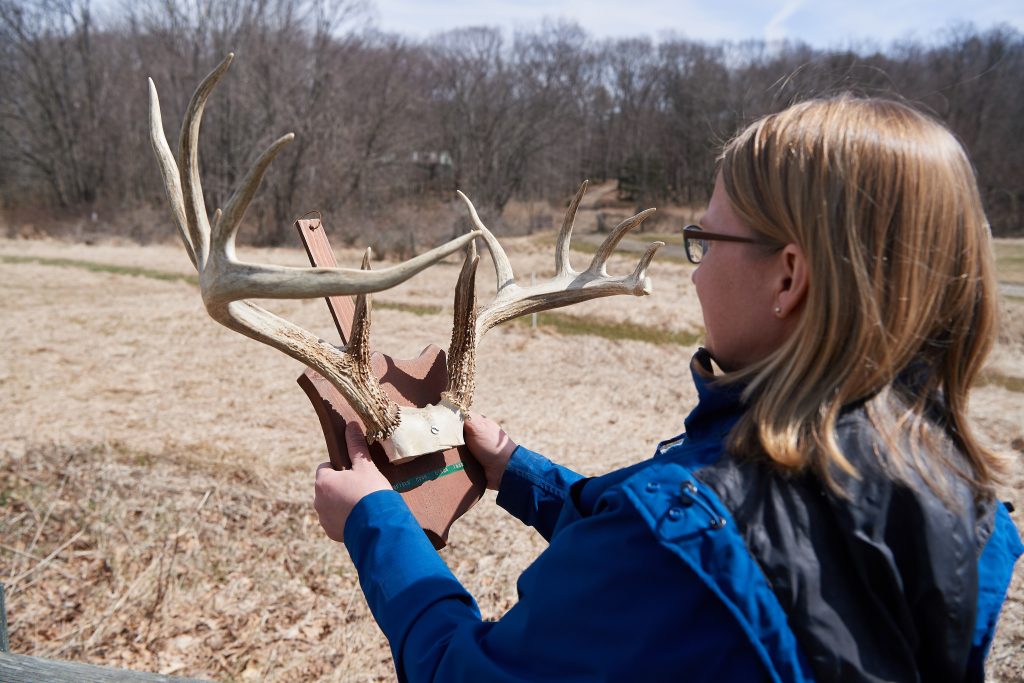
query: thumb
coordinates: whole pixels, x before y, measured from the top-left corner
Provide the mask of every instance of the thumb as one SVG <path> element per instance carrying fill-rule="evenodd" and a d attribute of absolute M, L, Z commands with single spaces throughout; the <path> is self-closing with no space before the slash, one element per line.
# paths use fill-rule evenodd
<path fill-rule="evenodd" d="M 477 413 L 471 411 L 466 413 L 466 418 L 463 423 L 464 431 L 474 436 L 479 436 L 486 428 L 489 421 L 487 418 Z"/>
<path fill-rule="evenodd" d="M 368 464 L 375 468 L 370 455 L 368 443 L 359 424 L 353 421 L 346 424 L 345 435 L 346 443 L 349 457 L 353 470 L 364 467 Z"/>

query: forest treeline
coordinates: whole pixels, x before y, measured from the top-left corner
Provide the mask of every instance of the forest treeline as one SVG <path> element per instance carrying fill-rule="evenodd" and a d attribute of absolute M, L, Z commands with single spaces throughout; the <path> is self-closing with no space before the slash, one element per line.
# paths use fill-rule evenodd
<path fill-rule="evenodd" d="M 366 22 L 365 7 L 350 0 L 164 0 L 97 9 L 87 0 L 0 0 L 0 210 L 9 217 L 35 215 L 91 216 L 105 222 L 149 208 L 148 223 L 167 223 L 163 193 L 148 136 L 147 77 L 152 77 L 160 93 L 165 128 L 173 147 L 185 106 L 196 84 L 230 51 L 237 59 L 207 105 L 200 148 L 201 175 L 208 206 L 222 206 L 259 153 L 284 132 L 295 131 L 296 138 L 273 164 L 249 213 L 242 239 L 267 245 L 291 241 L 291 221 L 309 209 L 319 210 L 353 239 L 375 235 L 412 248 L 457 229 L 448 210 L 455 188 L 467 192 L 490 223 L 499 227 L 510 200 L 563 203 L 582 179 L 618 179 L 620 196 L 640 207 L 705 202 L 718 147 L 741 124 L 800 99 L 846 91 L 905 100 L 947 122 L 970 152 L 993 229 L 999 235 L 1024 234 L 1024 39 L 1014 28 L 951 27 L 928 42 L 899 42 L 875 49 L 824 50 L 793 42 L 710 43 L 680 38 L 596 40 L 572 23 L 552 22 L 512 34 L 493 28 L 458 28 L 423 41 L 376 31 Z M 125 230 L 145 237 L 144 226 Z"/>

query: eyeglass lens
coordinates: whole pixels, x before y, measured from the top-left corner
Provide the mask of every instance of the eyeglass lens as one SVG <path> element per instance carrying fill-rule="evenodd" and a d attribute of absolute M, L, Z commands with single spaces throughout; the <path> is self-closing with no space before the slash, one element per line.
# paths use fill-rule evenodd
<path fill-rule="evenodd" d="M 696 263 L 700 263 L 705 253 L 707 252 L 708 242 L 702 239 L 691 238 L 688 240 L 689 246 L 688 252 L 690 260 Z"/>
<path fill-rule="evenodd" d="M 688 260 L 695 265 L 700 263 L 704 255 L 708 250 L 709 244 L 707 240 L 701 239 L 694 237 L 684 236 L 684 245 Z"/>

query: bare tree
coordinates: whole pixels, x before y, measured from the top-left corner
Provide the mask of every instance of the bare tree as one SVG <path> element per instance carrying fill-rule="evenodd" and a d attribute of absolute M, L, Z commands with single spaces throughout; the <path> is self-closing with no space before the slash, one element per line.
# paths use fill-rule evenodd
<path fill-rule="evenodd" d="M 648 205 L 653 198 L 664 195 L 665 169 L 658 148 L 659 142 L 657 105 L 660 94 L 661 71 L 656 49 L 648 39 L 630 39 L 605 44 L 602 56 L 606 72 L 606 80 L 617 111 L 606 145 L 606 154 L 614 156 L 613 164 L 617 171 L 621 198 L 632 200 L 636 206 Z"/>
<path fill-rule="evenodd" d="M 289 225 L 297 215 L 318 208 L 349 237 L 373 235 L 374 246 L 414 252 L 423 229 L 450 230 L 452 192 L 462 187 L 476 197 L 485 220 L 501 229 L 501 214 L 512 199 L 564 201 L 580 178 L 618 178 L 621 195 L 641 207 L 656 203 L 698 204 L 706 200 L 719 143 L 743 123 L 802 99 L 844 91 L 904 99 L 944 120 L 968 147 L 996 234 L 1024 233 L 1024 155 L 1013 153 L 1024 134 L 1024 36 L 1008 26 L 981 32 L 969 25 L 954 27 L 934 41 L 821 51 L 802 43 L 752 41 L 714 45 L 680 39 L 593 41 L 574 23 L 547 23 L 509 35 L 492 28 L 458 29 L 422 43 L 370 30 L 361 0 L 165 0 L 125 4 L 110 20 L 98 20 L 88 0 L 0 0 L 0 199 L 5 207 L 55 206 L 69 213 L 127 209 L 163 203 L 144 132 L 134 122 L 145 119 L 144 77 L 160 82 L 169 121 L 181 118 L 193 84 L 229 52 L 238 54 L 234 75 L 209 104 L 200 145 L 208 204 L 222 205 L 257 152 L 274 137 L 291 130 L 298 135 L 267 176 L 267 188 L 250 208 L 243 238 L 273 245 L 292 239 Z"/>
<path fill-rule="evenodd" d="M 545 149 L 563 134 L 575 134 L 567 127 L 576 105 L 549 68 L 544 50 L 530 40 L 517 40 L 509 50 L 500 32 L 493 29 L 464 29 L 443 34 L 433 45 L 434 102 L 439 120 L 439 150 L 452 156 L 454 186 L 471 192 L 480 199 L 482 216 L 494 224 L 511 197 L 524 188 L 533 163 Z"/>
<path fill-rule="evenodd" d="M 107 105 L 113 94 L 107 66 L 110 59 L 106 49 L 111 38 L 96 28 L 88 0 L 44 0 L 37 2 L 2 0 L 0 4 L 0 33 L 4 47 L 0 55 L 0 88 L 6 94 L 0 105 L 0 144 L 7 158 L 28 180 L 38 177 L 46 191 L 39 199 L 55 201 L 62 207 L 94 203 L 99 196 L 118 146 Z"/>

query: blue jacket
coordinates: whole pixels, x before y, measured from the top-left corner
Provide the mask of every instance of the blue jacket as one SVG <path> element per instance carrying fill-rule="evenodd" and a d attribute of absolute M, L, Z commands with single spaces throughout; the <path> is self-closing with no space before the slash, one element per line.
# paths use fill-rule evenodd
<path fill-rule="evenodd" d="M 815 629 L 817 614 L 808 620 L 771 564 L 751 551 L 751 531 L 763 519 L 750 516 L 742 505 L 726 506 L 728 477 L 709 476 L 717 490 L 700 476 L 722 461 L 722 442 L 743 411 L 735 392 L 718 389 L 694 371 L 700 402 L 686 421 L 686 433 L 661 444 L 654 458 L 598 478 L 585 479 L 520 446 L 515 452 L 503 477 L 497 503 L 549 540 L 551 544 L 518 579 L 519 601 L 497 622 L 483 622 L 474 601 L 437 554 L 396 492 L 378 492 L 366 497 L 351 511 L 344 537 L 371 610 L 390 643 L 399 679 L 405 681 L 722 681 L 801 681 L 834 678 L 872 680 L 873 662 L 846 661 L 840 636 L 838 647 Z M 969 661 L 959 680 L 982 680 L 983 662 L 1016 559 L 1024 549 L 1004 507 L 994 509 L 980 556 L 972 548 L 969 621 Z M 842 613 L 842 599 L 833 604 L 825 593 L 826 606 Z M 839 648 L 838 660 L 821 652 Z"/>

